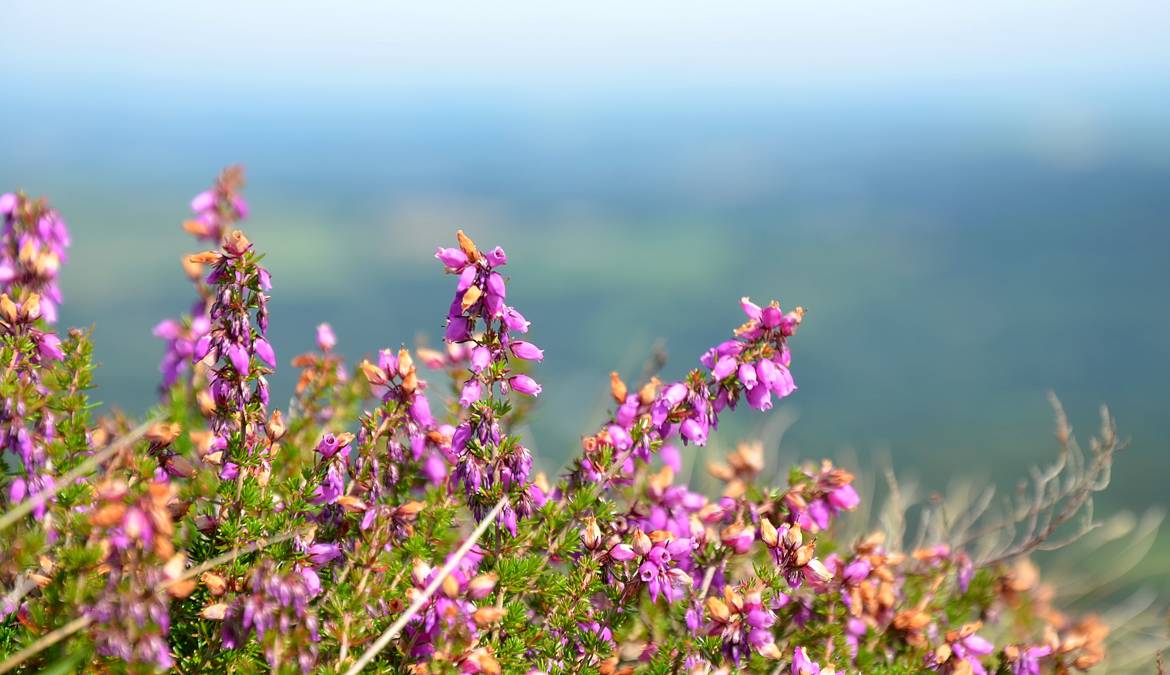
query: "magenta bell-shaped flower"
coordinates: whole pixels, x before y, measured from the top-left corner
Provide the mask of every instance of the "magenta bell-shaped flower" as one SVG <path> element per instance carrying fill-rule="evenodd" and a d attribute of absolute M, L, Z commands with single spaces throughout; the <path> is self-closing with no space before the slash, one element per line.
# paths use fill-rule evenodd
<path fill-rule="evenodd" d="M 517 340 L 510 343 L 510 348 L 513 354 L 518 358 L 526 360 L 532 360 L 539 361 L 543 359 L 544 351 L 528 341 Z"/>
<path fill-rule="evenodd" d="M 509 384 L 512 389 L 522 394 L 533 396 L 538 396 L 542 389 L 540 385 L 529 376 L 521 374 L 509 378 Z"/>
<path fill-rule="evenodd" d="M 249 371 L 249 367 L 250 359 L 244 347 L 238 344 L 230 344 L 227 348 L 227 355 L 235 370 L 242 375 L 246 375 Z"/>
<path fill-rule="evenodd" d="M 466 408 L 470 406 L 481 399 L 483 392 L 482 385 L 478 379 L 473 378 L 469 380 L 463 385 L 459 401 L 460 405 Z"/>

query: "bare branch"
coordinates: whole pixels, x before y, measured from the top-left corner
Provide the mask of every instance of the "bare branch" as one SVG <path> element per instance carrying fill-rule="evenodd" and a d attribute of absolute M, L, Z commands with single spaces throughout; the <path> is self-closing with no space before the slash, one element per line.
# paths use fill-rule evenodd
<path fill-rule="evenodd" d="M 504 496 L 482 520 L 464 543 L 447 562 L 435 577 L 407 609 L 357 660 L 346 672 L 346 675 L 356 675 L 392 641 L 405 626 L 408 621 L 416 615 L 463 558 L 477 542 L 508 502 L 508 497 Z"/>

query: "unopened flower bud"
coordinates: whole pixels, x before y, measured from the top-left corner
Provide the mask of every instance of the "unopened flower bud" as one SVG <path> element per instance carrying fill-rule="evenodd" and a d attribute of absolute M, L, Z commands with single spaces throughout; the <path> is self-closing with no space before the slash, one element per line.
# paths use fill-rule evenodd
<path fill-rule="evenodd" d="M 508 382 L 512 389 L 522 394 L 533 396 L 538 396 L 542 389 L 538 383 L 529 376 L 521 374 L 510 378 Z"/>
<path fill-rule="evenodd" d="M 41 303 L 40 294 L 32 293 L 23 301 L 21 308 L 21 314 L 31 320 L 35 320 L 41 316 Z"/>
<path fill-rule="evenodd" d="M 601 542 L 601 532 L 599 527 L 595 518 L 588 516 L 585 520 L 585 525 L 581 531 L 581 537 L 583 545 L 587 548 L 591 550 L 597 549 Z"/>
<path fill-rule="evenodd" d="M 730 608 L 721 599 L 714 597 L 707 598 L 707 609 L 712 618 L 721 623 L 727 623 L 730 619 Z"/>
<path fill-rule="evenodd" d="M 504 616 L 504 612 L 503 608 L 493 606 L 478 608 L 473 615 L 473 619 L 478 627 L 484 627 L 496 623 Z"/>
<path fill-rule="evenodd" d="M 477 286 L 473 285 L 466 290 L 463 295 L 460 304 L 461 308 L 465 312 L 477 303 L 482 296 L 482 290 Z"/>
<path fill-rule="evenodd" d="M 458 230 L 456 234 L 460 249 L 467 257 L 472 262 L 478 262 L 480 254 L 473 240 L 464 233 L 463 230 Z"/>
<path fill-rule="evenodd" d="M 226 580 L 220 575 L 210 572 L 205 572 L 200 577 L 200 579 L 208 589 L 212 596 L 217 596 L 222 595 L 226 589 Z"/>
<path fill-rule="evenodd" d="M 0 295 L 0 314 L 10 323 L 16 323 L 19 317 L 19 312 L 17 306 L 6 293 Z"/>
<path fill-rule="evenodd" d="M 639 528 L 633 534 L 632 548 L 634 552 L 641 556 L 647 555 L 650 551 L 652 547 L 652 542 L 647 534 Z"/>
<path fill-rule="evenodd" d="M 487 596 L 494 588 L 499 577 L 494 573 L 480 574 L 468 581 L 467 592 L 468 597 L 474 600 L 477 600 Z"/>
<path fill-rule="evenodd" d="M 458 596 L 459 592 L 459 581 L 453 576 L 449 575 L 443 579 L 441 587 L 444 594 L 449 598 L 454 598 Z"/>
<path fill-rule="evenodd" d="M 241 230 L 233 230 L 225 240 L 223 246 L 224 250 L 230 254 L 236 256 L 243 255 L 251 247 L 251 243 Z"/>
<path fill-rule="evenodd" d="M 272 441 L 277 441 L 285 435 L 287 428 L 283 420 L 280 410 L 275 410 L 270 416 L 265 428 L 268 438 Z"/>
<path fill-rule="evenodd" d="M 768 518 L 762 518 L 760 525 L 760 535 L 765 544 L 774 548 L 778 545 L 778 531 Z"/>
<path fill-rule="evenodd" d="M 616 370 L 610 373 L 610 384 L 611 394 L 618 404 L 624 404 L 628 395 L 627 385 L 621 379 Z"/>

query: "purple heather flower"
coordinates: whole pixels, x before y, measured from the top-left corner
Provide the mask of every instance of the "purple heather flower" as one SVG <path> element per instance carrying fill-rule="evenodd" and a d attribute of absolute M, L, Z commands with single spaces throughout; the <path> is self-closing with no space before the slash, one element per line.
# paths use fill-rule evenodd
<path fill-rule="evenodd" d="M 1042 671 L 1040 661 L 1053 653 L 1053 648 L 1047 645 L 1008 648 L 1005 658 L 1013 675 L 1041 675 Z"/>
<path fill-rule="evenodd" d="M 543 489 L 535 483 L 530 483 L 527 490 L 528 495 L 536 508 L 543 508 L 547 502 L 548 498 Z"/>
<path fill-rule="evenodd" d="M 707 608 L 711 618 L 710 635 L 720 638 L 722 642 L 722 651 L 726 658 L 738 666 L 752 651 L 774 660 L 780 657 L 771 629 L 776 619 L 774 611 L 762 603 L 761 595 L 757 590 L 740 595 L 729 587 L 724 587 L 724 600 L 715 597 L 707 598 Z"/>
<path fill-rule="evenodd" d="M 778 307 L 773 306 L 769 306 L 762 309 L 760 318 L 760 322 L 767 328 L 775 328 L 780 325 L 783 318 L 783 314 Z"/>
<path fill-rule="evenodd" d="M 807 652 L 804 647 L 797 647 L 794 652 L 791 668 L 792 675 L 820 675 L 821 671 L 820 666 L 809 658 Z"/>
<path fill-rule="evenodd" d="M 498 273 L 492 272 L 487 279 L 486 285 L 488 294 L 496 296 L 502 299 L 506 297 L 506 285 L 502 276 Z"/>
<path fill-rule="evenodd" d="M 315 565 L 321 566 L 343 556 L 339 546 L 333 543 L 317 543 L 310 546 L 308 550 L 308 555 L 310 559 Z"/>
<path fill-rule="evenodd" d="M 622 427 L 615 424 L 608 427 L 607 432 L 609 436 L 611 444 L 618 450 L 625 450 L 631 447 L 632 443 L 632 439 L 629 433 Z"/>
<path fill-rule="evenodd" d="M 438 453 L 431 453 L 426 458 L 423 464 L 422 471 L 427 480 L 434 484 L 439 484 L 447 476 L 447 464 Z"/>
<path fill-rule="evenodd" d="M 0 291 L 14 298 L 20 298 L 27 293 L 36 293 L 40 300 L 40 316 L 49 324 L 57 323 L 58 305 L 63 301 L 57 278 L 62 264 L 67 260 L 67 250 L 71 243 L 68 229 L 58 213 L 41 200 L 30 200 L 26 196 L 10 194 L 1 195 L 5 208 L 0 213 L 0 222 L 3 226 L 0 242 Z"/>
<path fill-rule="evenodd" d="M 193 348 L 192 355 L 192 361 L 201 361 L 209 355 L 212 347 L 211 337 L 207 335 L 203 335 L 196 342 Z"/>
<path fill-rule="evenodd" d="M 965 626 L 961 630 L 948 632 L 946 638 L 950 648 L 950 654 L 945 661 L 939 662 L 937 654 L 933 652 L 927 655 L 927 666 L 932 670 L 944 672 L 953 672 L 957 666 L 962 665 L 975 675 L 986 675 L 987 672 L 979 658 L 988 655 L 995 651 L 993 644 L 975 633 L 980 624 L 976 623 Z"/>
<path fill-rule="evenodd" d="M 226 461 L 221 468 L 219 475 L 220 479 L 226 481 L 231 481 L 236 479 L 239 474 L 239 465 L 230 461 Z"/>
<path fill-rule="evenodd" d="M 208 190 L 199 193 L 190 201 L 190 209 L 195 212 L 200 212 L 212 209 L 216 203 L 216 197 L 213 191 Z"/>
<path fill-rule="evenodd" d="M 833 490 L 827 495 L 827 499 L 830 505 L 838 512 L 852 510 L 860 503 L 860 498 L 852 484 L 845 484 Z"/>
<path fill-rule="evenodd" d="M 246 375 L 249 371 L 249 356 L 247 351 L 242 345 L 233 343 L 227 346 L 226 353 L 228 358 L 235 369 L 241 376 Z"/>
<path fill-rule="evenodd" d="M 756 386 L 758 382 L 755 368 L 752 364 L 744 363 L 739 366 L 738 371 L 738 378 L 745 388 L 750 390 Z"/>
<path fill-rule="evenodd" d="M 786 397 L 797 389 L 790 371 L 784 364 L 774 364 L 778 375 L 770 387 L 771 391 L 780 398 Z"/>
<path fill-rule="evenodd" d="M 491 351 L 485 346 L 479 345 L 472 349 L 470 360 L 470 369 L 475 373 L 479 373 L 489 366 L 491 362 Z"/>
<path fill-rule="evenodd" d="M 41 335 L 38 346 L 39 353 L 42 359 L 48 361 L 59 361 L 64 358 L 64 354 L 61 348 L 61 341 L 54 333 L 45 333 Z"/>
<path fill-rule="evenodd" d="M 419 425 L 423 427 L 433 427 L 435 423 L 428 400 L 422 392 L 416 392 L 412 401 L 410 409 L 410 413 L 413 420 Z"/>
<path fill-rule="evenodd" d="M 507 257 L 504 250 L 501 247 L 497 246 L 485 253 L 489 265 L 494 268 L 504 266 L 507 262 Z"/>
<path fill-rule="evenodd" d="M 721 356 L 712 369 L 712 375 L 717 380 L 723 380 L 737 370 L 737 360 L 732 356 Z"/>
<path fill-rule="evenodd" d="M 318 618 L 309 605 L 315 589 L 303 573 L 295 570 L 281 575 L 271 562 L 265 561 L 252 572 L 251 591 L 240 596 L 227 608 L 222 628 L 222 646 L 229 649 L 242 648 L 252 633 L 261 644 L 269 664 L 275 669 L 282 663 L 293 664 L 304 672 L 312 670 L 316 663 L 320 638 Z"/>
<path fill-rule="evenodd" d="M 518 358 L 526 360 L 534 360 L 538 361 L 542 360 L 545 352 L 530 342 L 519 340 L 511 342 L 509 346 L 514 355 Z"/>
<path fill-rule="evenodd" d="M 958 585 L 961 592 L 966 593 L 975 574 L 975 567 L 970 557 L 964 551 L 957 554 L 958 569 L 957 576 Z"/>
<path fill-rule="evenodd" d="M 522 394 L 533 396 L 537 396 L 541 391 L 541 386 L 529 376 L 522 374 L 518 374 L 509 379 L 509 384 L 512 389 Z"/>
<path fill-rule="evenodd" d="M 751 302 L 748 297 L 744 296 L 740 301 L 741 307 L 749 319 L 758 320 L 761 318 L 761 308 L 757 305 Z"/>
<path fill-rule="evenodd" d="M 317 338 L 317 343 L 322 352 L 330 352 L 336 345 L 336 337 L 334 331 L 328 323 L 322 323 L 317 326 L 316 332 Z"/>
<path fill-rule="evenodd" d="M 626 544 L 617 544 L 609 549 L 608 555 L 613 559 L 619 561 L 626 561 L 631 560 L 637 556 L 632 547 Z"/>
<path fill-rule="evenodd" d="M 468 379 L 463 386 L 459 400 L 460 405 L 466 408 L 479 401 L 482 397 L 483 391 L 481 382 L 477 379 Z"/>
<path fill-rule="evenodd" d="M 689 538 L 674 538 L 670 533 L 662 532 L 667 538 L 661 538 L 655 543 L 641 529 L 634 531 L 633 544 L 629 548 L 634 557 L 629 559 L 636 563 L 636 573 L 640 581 L 645 584 L 652 602 L 656 602 L 660 594 L 666 598 L 668 603 L 681 599 L 685 589 L 691 588 L 693 581 L 679 565 L 680 560 L 689 557 L 693 544 Z M 610 549 L 610 556 L 615 560 L 623 560 L 627 552 L 623 549 L 615 547 Z"/>
<path fill-rule="evenodd" d="M 855 585 L 859 584 L 867 578 L 872 570 L 872 566 L 865 558 L 860 558 L 845 566 L 842 576 L 844 581 L 850 584 Z"/>
<path fill-rule="evenodd" d="M 259 338 L 253 342 L 253 348 L 256 355 L 263 361 L 273 368 L 276 366 L 276 357 L 273 349 L 266 339 Z"/>
<path fill-rule="evenodd" d="M 666 402 L 670 408 L 676 407 L 686 399 L 688 391 L 686 387 L 683 383 L 674 383 L 668 387 L 662 395 L 662 400 Z"/>
<path fill-rule="evenodd" d="M 478 275 L 478 269 L 474 266 L 468 266 L 461 271 L 457 285 L 457 292 L 462 293 L 474 285 Z"/>
<path fill-rule="evenodd" d="M 505 324 L 509 330 L 518 333 L 528 333 L 530 322 L 525 319 L 523 315 L 512 307 L 505 307 L 503 313 L 503 319 Z"/>
<path fill-rule="evenodd" d="M 770 410 L 773 406 L 771 393 L 767 387 L 761 386 L 755 386 L 748 389 L 746 396 L 749 406 L 756 410 L 765 411 Z"/>
<path fill-rule="evenodd" d="M 326 433 L 316 447 L 316 451 L 325 458 L 330 458 L 334 456 L 344 447 L 337 436 L 331 433 Z"/>
<path fill-rule="evenodd" d="M 691 417 L 682 422 L 680 432 L 683 437 L 689 441 L 701 446 L 705 444 L 707 439 L 707 431 L 704 426 Z"/>
<path fill-rule="evenodd" d="M 465 341 L 470 339 L 469 321 L 463 317 L 454 317 L 448 320 L 445 335 L 445 339 L 449 342 L 456 343 Z"/>
<path fill-rule="evenodd" d="M 681 458 L 680 453 L 677 447 L 670 444 L 666 444 L 660 449 L 659 453 L 662 461 L 676 473 L 681 472 Z"/>
<path fill-rule="evenodd" d="M 453 270 L 462 270 L 468 262 L 467 256 L 459 248 L 447 248 L 439 247 L 436 251 L 435 257 L 439 260 L 447 267 Z"/>
<path fill-rule="evenodd" d="M 310 597 L 315 597 L 319 595 L 322 589 L 320 578 L 316 571 L 311 567 L 298 565 L 295 569 L 296 573 L 301 576 L 305 584 L 305 586 Z"/>

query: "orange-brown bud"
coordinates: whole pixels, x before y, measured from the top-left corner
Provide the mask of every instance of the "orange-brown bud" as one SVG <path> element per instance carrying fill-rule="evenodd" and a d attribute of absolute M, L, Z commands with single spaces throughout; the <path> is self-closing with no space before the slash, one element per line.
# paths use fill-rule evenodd
<path fill-rule="evenodd" d="M 387 381 L 386 374 L 381 368 L 367 360 L 364 360 L 358 365 L 367 380 L 371 385 L 384 385 Z"/>
<path fill-rule="evenodd" d="M 241 230 L 234 230 L 226 238 L 224 244 L 224 249 L 234 255 L 242 255 L 251 247 L 251 243 Z"/>
<path fill-rule="evenodd" d="M 266 436 L 274 443 L 283 437 L 287 429 L 281 411 L 278 409 L 272 412 L 265 426 Z"/>
<path fill-rule="evenodd" d="M 616 370 L 610 373 L 610 384 L 611 394 L 615 400 L 619 405 L 625 402 L 628 395 L 628 390 L 627 386 L 620 377 Z"/>
<path fill-rule="evenodd" d="M 207 587 L 210 593 L 214 596 L 221 596 L 226 590 L 226 580 L 220 575 L 210 572 L 206 572 L 201 575 L 200 579 Z"/>
<path fill-rule="evenodd" d="M 482 296 L 482 290 L 477 286 L 473 285 L 466 289 L 461 300 L 461 308 L 465 312 L 477 303 Z"/>
<path fill-rule="evenodd" d="M 168 594 L 177 599 L 183 599 L 187 597 L 194 591 L 197 586 L 197 582 L 193 579 L 188 579 L 168 585 L 166 590 Z"/>
<path fill-rule="evenodd" d="M 99 527 L 110 527 L 121 521 L 126 509 L 125 505 L 118 503 L 113 503 L 102 507 L 92 514 L 90 519 L 93 524 Z"/>
<path fill-rule="evenodd" d="M 503 616 L 505 612 L 502 608 L 491 606 L 478 608 L 473 615 L 473 619 L 478 627 L 484 627 L 498 622 Z"/>
<path fill-rule="evenodd" d="M 727 623 L 730 619 L 730 609 L 723 601 L 716 597 L 709 597 L 707 600 L 707 609 L 712 618 L 722 623 Z"/>
<path fill-rule="evenodd" d="M 657 390 L 661 382 L 657 377 L 652 377 L 650 381 L 645 384 L 639 391 L 639 399 L 643 405 L 647 405 L 654 401 L 657 391 Z"/>
<path fill-rule="evenodd" d="M 39 318 L 41 314 L 40 299 L 40 294 L 32 293 L 23 301 L 21 308 L 21 312 L 23 316 L 31 320 Z"/>
<path fill-rule="evenodd" d="M 427 506 L 424 502 L 413 500 L 404 503 L 396 508 L 395 514 L 399 517 L 408 520 L 414 519 Z"/>
<path fill-rule="evenodd" d="M 336 499 L 336 503 L 342 507 L 346 512 L 353 513 L 362 512 L 366 510 L 367 506 L 364 501 L 357 497 L 350 495 L 341 495 Z"/>
<path fill-rule="evenodd" d="M 480 254 L 476 245 L 473 240 L 469 237 L 460 228 L 456 234 L 460 248 L 472 263 L 478 261 Z"/>
<path fill-rule="evenodd" d="M 13 323 L 17 322 L 19 315 L 18 309 L 16 305 L 6 293 L 0 295 L 0 313 L 9 323 Z"/>
<path fill-rule="evenodd" d="M 459 582 L 452 576 L 448 575 L 443 581 L 441 587 L 445 595 L 449 598 L 454 598 L 458 596 L 459 592 Z"/>
<path fill-rule="evenodd" d="M 200 253 L 194 254 L 187 257 L 187 261 L 193 265 L 215 264 L 221 259 L 222 255 L 215 251 L 206 251 Z"/>
<path fill-rule="evenodd" d="M 150 427 L 146 433 L 147 439 L 156 444 L 161 445 L 171 445 L 181 432 L 181 425 L 178 423 L 156 423 Z"/>

